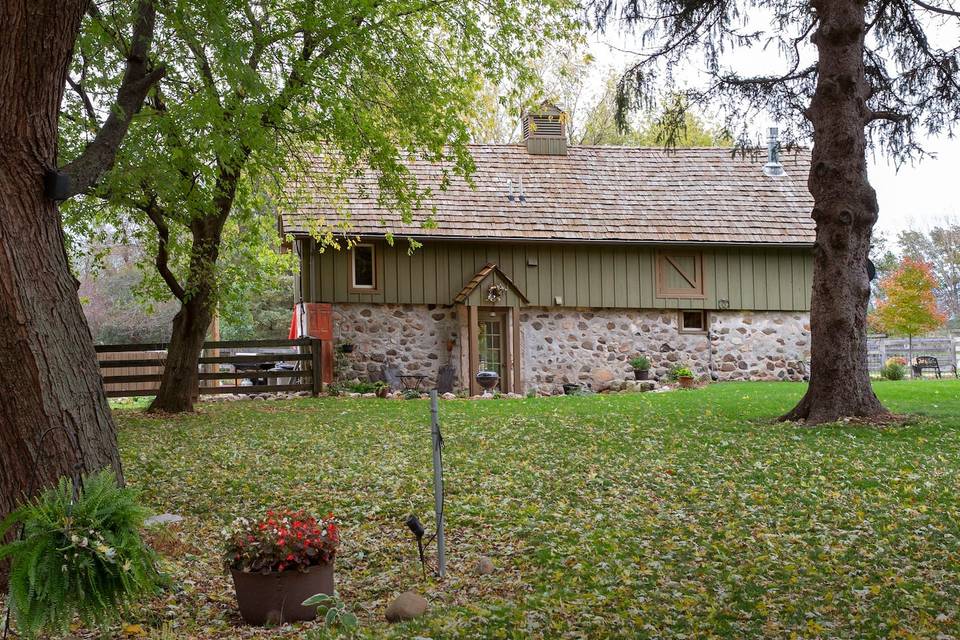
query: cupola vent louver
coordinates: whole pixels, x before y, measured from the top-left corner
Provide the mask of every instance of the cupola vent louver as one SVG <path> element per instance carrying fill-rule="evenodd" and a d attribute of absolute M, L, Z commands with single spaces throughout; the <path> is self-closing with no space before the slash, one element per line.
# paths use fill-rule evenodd
<path fill-rule="evenodd" d="M 567 151 L 566 122 L 566 114 L 554 105 L 545 101 L 536 109 L 524 114 L 522 122 L 523 137 L 527 147 L 528 153 L 536 155 L 566 155 Z"/>

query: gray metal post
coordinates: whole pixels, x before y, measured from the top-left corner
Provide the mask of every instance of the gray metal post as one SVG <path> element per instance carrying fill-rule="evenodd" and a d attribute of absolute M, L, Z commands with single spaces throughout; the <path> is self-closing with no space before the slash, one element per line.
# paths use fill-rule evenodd
<path fill-rule="evenodd" d="M 438 574 L 442 579 L 445 575 L 446 565 L 443 508 L 443 481 L 442 474 L 441 441 L 438 414 L 438 394 L 436 388 L 430 392 L 431 424 L 433 451 L 434 488 L 435 501 L 436 535 L 438 554 Z"/>

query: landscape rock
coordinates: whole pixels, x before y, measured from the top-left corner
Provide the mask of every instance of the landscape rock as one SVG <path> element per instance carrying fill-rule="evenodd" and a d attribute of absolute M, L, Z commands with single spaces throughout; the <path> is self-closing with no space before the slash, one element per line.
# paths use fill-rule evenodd
<path fill-rule="evenodd" d="M 496 570 L 493 562 L 489 557 L 481 555 L 478 559 L 474 567 L 474 573 L 477 575 L 487 575 L 491 574 Z"/>
<path fill-rule="evenodd" d="M 144 522 L 144 525 L 150 527 L 150 526 L 167 525 L 179 523 L 183 521 L 183 517 L 177 514 L 166 513 L 148 517 Z"/>
<path fill-rule="evenodd" d="M 388 605 L 385 615 L 388 622 L 394 623 L 413 619 L 422 615 L 428 610 L 428 603 L 425 598 L 413 591 L 408 591 L 399 595 Z"/>
<path fill-rule="evenodd" d="M 450 392 L 447 392 L 443 394 L 442 393 L 441 398 L 447 400 L 452 400 L 456 399 L 456 395 Z"/>

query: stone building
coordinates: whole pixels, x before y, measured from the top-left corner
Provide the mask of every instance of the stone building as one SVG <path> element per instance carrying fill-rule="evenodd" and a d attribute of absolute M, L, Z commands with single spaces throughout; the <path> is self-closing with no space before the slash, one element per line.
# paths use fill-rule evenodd
<path fill-rule="evenodd" d="M 440 168 L 422 160 L 409 161 L 409 169 L 432 193 L 409 225 L 378 204 L 375 180 L 370 175 L 346 186 L 346 195 L 333 203 L 309 176 L 298 188 L 301 204 L 281 217 L 282 232 L 293 235 L 302 266 L 296 284 L 303 301 L 331 304 L 335 339 L 355 345 L 348 357 L 351 377 L 379 377 L 385 366 L 435 379 L 443 367 L 453 368 L 457 388 L 477 392 L 476 371 L 497 370 L 504 392 L 554 392 L 567 381 L 600 389 L 632 373 L 628 361 L 638 353 L 650 357 L 654 376 L 681 362 L 714 379 L 800 379 L 809 356 L 809 312 L 814 226 L 810 216 L 812 201 L 806 186 L 810 153 L 800 150 L 782 156 L 772 135 L 769 152 L 759 158 L 714 148 L 680 149 L 568 146 L 563 118 L 553 108 L 526 116 L 524 144 L 472 146 L 476 168 L 471 184 L 457 178 L 442 188 Z M 332 230 L 349 226 L 349 248 L 325 248 L 316 239 L 318 229 Z M 411 252 L 405 238 L 415 238 L 422 246 Z"/>

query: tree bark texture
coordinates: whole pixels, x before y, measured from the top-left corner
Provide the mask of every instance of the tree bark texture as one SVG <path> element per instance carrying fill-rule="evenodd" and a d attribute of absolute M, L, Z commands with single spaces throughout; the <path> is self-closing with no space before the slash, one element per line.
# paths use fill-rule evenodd
<path fill-rule="evenodd" d="M 869 417 L 887 414 L 871 388 L 867 361 L 866 320 L 870 288 L 866 265 L 873 227 L 878 217 L 877 195 L 867 180 L 865 127 L 872 113 L 866 103 L 870 93 L 864 67 L 865 5 L 858 0 L 812 0 L 820 24 L 811 39 L 818 50 L 818 76 L 815 94 L 805 115 L 812 122 L 814 143 L 808 185 L 814 200 L 813 220 L 817 223 L 811 309 L 812 348 L 810 385 L 801 402 L 783 419 L 802 419 L 813 424 L 834 421 L 843 417 Z"/>
<path fill-rule="evenodd" d="M 169 413 L 192 411 L 198 384 L 198 363 L 212 318 L 215 304 L 215 267 L 219 252 L 223 221 L 217 217 L 207 217 L 192 224 L 193 243 L 187 284 L 182 290 L 181 307 L 173 321 L 171 337 L 159 390 L 149 410 Z"/>
<path fill-rule="evenodd" d="M 111 467 L 122 481 L 115 431 L 90 334 L 77 296 L 77 285 L 69 270 L 57 204 L 44 196 L 44 172 L 56 168 L 59 108 L 72 51 L 88 0 L 6 0 L 0 4 L 0 206 L 0 519 L 10 512 L 27 491 L 35 491 L 73 472 L 79 463 L 86 472 Z"/>

